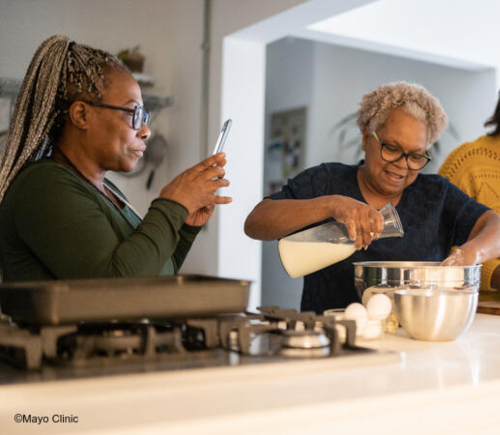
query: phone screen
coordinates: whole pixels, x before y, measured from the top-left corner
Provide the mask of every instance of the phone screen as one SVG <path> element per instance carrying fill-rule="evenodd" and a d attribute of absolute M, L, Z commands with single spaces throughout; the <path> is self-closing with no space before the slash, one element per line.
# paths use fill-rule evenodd
<path fill-rule="evenodd" d="M 214 148 L 213 154 L 219 153 L 223 151 L 225 142 L 232 124 L 232 120 L 231 119 L 227 119 L 224 123 L 219 134 L 216 144 Z"/>

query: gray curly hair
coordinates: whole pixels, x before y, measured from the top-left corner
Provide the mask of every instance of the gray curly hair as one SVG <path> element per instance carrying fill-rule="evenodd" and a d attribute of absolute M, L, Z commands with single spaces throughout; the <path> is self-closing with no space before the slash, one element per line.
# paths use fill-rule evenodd
<path fill-rule="evenodd" d="M 448 123 L 447 117 L 437 98 L 433 96 L 423 87 L 416 84 L 412 84 L 402 81 L 379 86 L 373 91 L 364 95 L 360 103 L 360 107 L 358 113 L 357 123 L 362 133 L 368 128 L 374 132 L 384 124 L 390 111 L 395 108 L 401 108 L 404 112 L 418 120 L 426 123 L 428 130 L 428 140 L 427 149 L 429 149 L 437 140 L 441 132 L 447 127 Z"/>

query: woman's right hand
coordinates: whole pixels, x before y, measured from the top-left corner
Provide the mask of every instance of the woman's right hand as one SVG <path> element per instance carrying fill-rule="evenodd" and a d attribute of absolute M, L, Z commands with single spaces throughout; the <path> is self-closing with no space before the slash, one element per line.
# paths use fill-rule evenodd
<path fill-rule="evenodd" d="M 233 200 L 229 197 L 216 195 L 215 193 L 219 188 L 229 186 L 229 181 L 224 179 L 225 173 L 223 168 L 226 164 L 225 153 L 218 153 L 206 159 L 183 172 L 176 177 L 166 186 L 160 191 L 160 197 L 173 200 L 181 204 L 186 207 L 191 215 L 206 207 L 212 208 L 217 204 L 228 204 Z"/>
<path fill-rule="evenodd" d="M 345 196 L 335 195 L 332 202 L 331 210 L 331 214 L 336 220 L 341 222 L 346 226 L 350 239 L 354 241 L 357 249 L 365 248 L 382 233 L 384 224 L 382 214 L 373 207 L 367 204 Z"/>

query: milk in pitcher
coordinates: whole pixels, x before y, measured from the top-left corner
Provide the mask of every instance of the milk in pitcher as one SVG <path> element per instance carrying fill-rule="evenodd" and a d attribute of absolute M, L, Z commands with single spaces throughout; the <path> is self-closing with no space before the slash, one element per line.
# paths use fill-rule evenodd
<path fill-rule="evenodd" d="M 288 274 L 293 278 L 295 278 L 309 274 L 324 268 L 340 261 L 352 255 L 356 250 L 354 243 L 348 244 L 344 244 L 315 241 L 311 242 L 288 240 L 286 238 L 279 240 L 278 247 L 280 256 L 283 266 Z"/>
<path fill-rule="evenodd" d="M 289 275 L 294 278 L 312 273 L 343 260 L 352 255 L 356 250 L 354 241 L 350 240 L 346 227 L 341 222 L 332 221 L 285 237 L 279 241 L 278 248 L 282 264 Z M 389 203 L 379 211 L 384 219 L 384 229 L 378 238 L 395 237 L 403 237 L 404 231 L 398 214 L 393 204 Z"/>

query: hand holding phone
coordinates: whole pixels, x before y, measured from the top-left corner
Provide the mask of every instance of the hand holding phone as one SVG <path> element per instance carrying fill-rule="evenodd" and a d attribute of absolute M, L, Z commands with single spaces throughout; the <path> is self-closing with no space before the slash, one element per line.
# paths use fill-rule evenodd
<path fill-rule="evenodd" d="M 231 119 L 227 119 L 224 123 L 219 134 L 216 144 L 214 148 L 213 155 L 219 153 L 223 151 L 225 142 L 226 140 L 232 124 L 232 120 Z"/>

